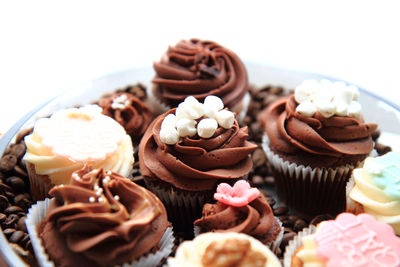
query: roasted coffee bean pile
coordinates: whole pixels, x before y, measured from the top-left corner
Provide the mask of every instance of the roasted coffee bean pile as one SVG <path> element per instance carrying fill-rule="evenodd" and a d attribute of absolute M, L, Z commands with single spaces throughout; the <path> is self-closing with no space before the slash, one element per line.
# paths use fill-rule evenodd
<path fill-rule="evenodd" d="M 32 129 L 20 131 L 14 143 L 10 145 L 3 155 L 0 161 L 0 223 L 4 234 L 7 238 L 13 248 L 26 262 L 32 266 L 36 265 L 30 240 L 26 230 L 25 221 L 27 211 L 32 204 L 30 193 L 28 176 L 25 166 L 21 160 L 26 150 L 25 144 L 23 140 L 26 135 L 30 133 Z M 247 125 L 249 128 L 249 140 L 258 144 L 259 148 L 255 150 L 252 156 L 254 166 L 249 176 L 249 180 L 252 185 L 259 188 L 266 198 L 274 213 L 281 221 L 284 227 L 284 233 L 282 242 L 277 255 L 282 258 L 284 249 L 288 243 L 298 232 L 312 224 L 315 225 L 324 220 L 334 218 L 328 214 L 322 214 L 310 219 L 295 215 L 290 215 L 287 207 L 277 204 L 277 200 L 265 188 L 273 188 L 274 184 L 274 178 L 271 174 L 271 167 L 266 158 L 264 153 L 261 148 L 261 142 L 264 132 L 259 126 L 257 119 L 258 114 L 266 107 L 278 98 L 291 94 L 293 92 L 280 87 L 270 86 L 266 86 L 261 88 L 253 87 L 250 88 L 251 100 L 247 114 L 241 126 Z M 130 92 L 143 101 L 147 97 L 146 93 L 146 89 L 141 83 L 116 90 L 119 92 Z M 132 180 L 140 185 L 145 186 L 139 170 L 139 163 L 136 149 L 135 154 L 135 162 L 133 168 L 133 176 Z M 376 142 L 381 132 L 377 131 L 372 136 L 375 142 L 375 149 L 378 155 L 382 155 L 392 150 L 390 147 Z M 176 248 L 184 239 L 184 233 L 175 233 L 176 237 Z"/>
<path fill-rule="evenodd" d="M 34 264 L 34 259 L 32 247 L 26 227 L 25 222 L 27 212 L 32 203 L 30 193 L 28 176 L 24 165 L 21 160 L 26 150 L 25 144 L 23 140 L 24 137 L 32 131 L 30 130 L 24 130 L 16 138 L 15 143 L 11 144 L 4 153 L 0 161 L 0 221 L 3 232 L 15 251 L 28 263 L 32 265 Z"/>

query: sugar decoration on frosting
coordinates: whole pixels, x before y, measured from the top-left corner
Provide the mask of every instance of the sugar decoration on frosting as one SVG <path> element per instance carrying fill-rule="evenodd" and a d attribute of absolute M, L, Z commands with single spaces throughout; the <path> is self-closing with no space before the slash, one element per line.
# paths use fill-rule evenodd
<path fill-rule="evenodd" d="M 203 138 L 208 138 L 212 137 L 219 126 L 227 129 L 231 128 L 234 123 L 234 113 L 224 109 L 224 105 L 222 101 L 219 97 L 211 95 L 205 98 L 204 103 L 200 103 L 197 99 L 192 96 L 187 97 L 184 102 L 180 103 L 176 109 L 175 114 L 168 114 L 164 119 L 161 125 L 160 134 L 160 138 L 163 143 L 170 144 L 176 144 L 179 140 L 180 137 L 191 137 L 197 134 Z"/>
<path fill-rule="evenodd" d="M 260 193 L 257 188 L 251 188 L 249 183 L 244 180 L 238 180 L 233 186 L 233 187 L 226 183 L 222 183 L 217 186 L 216 192 L 213 197 L 218 201 L 227 205 L 236 207 L 240 207 L 245 206 L 251 202 L 258 197 Z"/>
<path fill-rule="evenodd" d="M 123 109 L 130 104 L 127 96 L 128 95 L 122 94 L 117 97 L 114 98 L 112 102 L 111 107 L 113 109 Z"/>
<path fill-rule="evenodd" d="M 374 158 L 368 158 L 365 162 L 363 168 L 372 179 L 372 181 L 377 187 L 381 188 L 388 197 L 400 200 L 400 152 L 390 152 L 382 156 Z"/>
<path fill-rule="evenodd" d="M 299 105 L 296 107 L 296 111 L 304 116 L 311 117 L 317 112 L 321 113 L 324 117 L 328 118 L 335 115 L 340 116 L 351 116 L 356 117 L 360 115 L 362 109 L 360 103 L 358 102 L 359 92 L 356 86 L 351 85 L 347 85 L 343 82 L 333 82 L 324 79 L 319 82 L 312 80 L 306 80 L 296 87 L 294 95 L 296 101 Z"/>
<path fill-rule="evenodd" d="M 357 216 L 349 213 L 342 213 L 334 220 L 322 222 L 314 236 L 314 240 L 317 245 L 317 255 L 326 262 L 326 267 L 341 266 L 399 266 L 400 262 L 400 239 L 394 234 L 393 230 L 389 225 L 376 221 L 371 215 L 365 214 L 361 214 Z"/>

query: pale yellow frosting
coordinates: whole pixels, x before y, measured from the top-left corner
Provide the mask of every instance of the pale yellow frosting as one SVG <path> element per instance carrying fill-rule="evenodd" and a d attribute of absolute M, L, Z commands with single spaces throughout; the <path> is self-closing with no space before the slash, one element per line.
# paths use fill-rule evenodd
<path fill-rule="evenodd" d="M 96 105 L 91 105 L 80 108 L 73 108 L 62 110 L 53 114 L 50 118 L 43 118 L 38 120 L 35 124 L 32 134 L 25 137 L 25 142 L 27 147 L 27 151 L 24 157 L 25 161 L 34 165 L 36 173 L 40 175 L 48 175 L 52 183 L 56 185 L 63 184 L 68 184 L 72 173 L 77 170 L 82 168 L 85 164 L 89 164 L 96 168 L 104 168 L 119 173 L 124 176 L 130 176 L 134 162 L 133 153 L 133 147 L 131 139 L 120 124 L 111 118 L 102 114 L 102 109 Z"/>
<path fill-rule="evenodd" d="M 265 267 L 270 267 L 281 266 L 281 264 L 277 257 L 264 245 L 259 241 L 252 237 L 245 234 L 237 233 L 205 233 L 199 235 L 191 241 L 186 241 L 181 244 L 177 249 L 175 257 L 168 258 L 168 266 L 173 267 L 183 266 L 200 267 L 205 267 L 201 261 L 206 249 L 212 242 L 217 241 L 223 241 L 233 239 L 244 239 L 250 241 L 252 251 L 253 250 L 259 252 L 267 258 L 267 261 Z"/>
<path fill-rule="evenodd" d="M 374 158 L 367 158 L 364 163 L 364 167 L 353 170 L 353 176 L 355 184 L 349 196 L 353 201 L 360 203 L 363 207 L 365 212 L 375 217 L 376 220 L 390 224 L 394 229 L 396 234 L 400 236 L 400 201 L 387 195 L 384 190 L 375 185 L 372 180 L 373 174 L 367 170 L 374 167 Z"/>
<path fill-rule="evenodd" d="M 303 248 L 297 252 L 296 256 L 302 261 L 304 267 L 324 267 L 325 263 L 322 259 L 318 257 L 317 252 L 317 245 L 315 241 L 314 240 L 314 235 L 307 235 L 302 238 Z M 318 232 L 318 227 L 317 230 Z"/>

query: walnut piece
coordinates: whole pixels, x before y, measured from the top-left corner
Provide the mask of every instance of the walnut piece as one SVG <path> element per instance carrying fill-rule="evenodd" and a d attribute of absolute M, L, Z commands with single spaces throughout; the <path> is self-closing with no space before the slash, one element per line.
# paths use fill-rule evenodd
<path fill-rule="evenodd" d="M 266 257 L 259 252 L 251 250 L 251 246 L 250 241 L 246 240 L 236 239 L 229 239 L 222 241 L 215 241 L 210 244 L 206 249 L 204 254 L 202 258 L 202 265 L 210 267 L 264 267 L 267 261 Z"/>

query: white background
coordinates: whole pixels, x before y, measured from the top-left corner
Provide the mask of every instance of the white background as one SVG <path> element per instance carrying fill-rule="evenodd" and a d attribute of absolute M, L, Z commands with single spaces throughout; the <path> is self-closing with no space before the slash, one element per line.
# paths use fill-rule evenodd
<path fill-rule="evenodd" d="M 400 4 L 396 1 L 236 1 L 207 0 L 193 1 L 101 1 L 4 1 L 0 4 L 0 132 L 4 132 L 18 119 L 34 107 L 70 88 L 105 74 L 134 67 L 149 66 L 160 57 L 170 44 L 174 44 L 180 40 L 194 37 L 216 41 L 237 53 L 242 59 L 292 69 L 298 69 L 325 74 L 357 84 L 400 105 L 400 16 Z"/>

